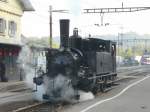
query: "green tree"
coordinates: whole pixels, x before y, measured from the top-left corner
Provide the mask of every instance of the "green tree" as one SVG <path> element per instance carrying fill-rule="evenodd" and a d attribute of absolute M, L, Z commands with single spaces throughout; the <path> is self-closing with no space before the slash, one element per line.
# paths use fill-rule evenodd
<path fill-rule="evenodd" d="M 50 43 L 49 38 L 50 37 L 45 37 L 41 38 L 31 37 L 32 38 L 27 38 L 29 46 L 35 46 L 39 47 L 37 46 L 42 47 L 50 47 L 49 41 Z M 53 41 L 52 44 L 53 42 L 52 47 L 55 48 L 59 48 L 59 44 Z"/>

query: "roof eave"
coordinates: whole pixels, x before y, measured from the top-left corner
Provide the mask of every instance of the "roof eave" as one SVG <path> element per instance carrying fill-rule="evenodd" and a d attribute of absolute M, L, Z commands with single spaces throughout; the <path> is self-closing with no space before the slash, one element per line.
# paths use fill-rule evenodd
<path fill-rule="evenodd" d="M 23 11 L 35 11 L 35 9 L 34 8 L 30 9 L 25 9 L 24 7 Z"/>
<path fill-rule="evenodd" d="M 19 0 L 23 8 L 23 11 L 35 11 L 35 10 L 30 1 L 31 0 Z"/>

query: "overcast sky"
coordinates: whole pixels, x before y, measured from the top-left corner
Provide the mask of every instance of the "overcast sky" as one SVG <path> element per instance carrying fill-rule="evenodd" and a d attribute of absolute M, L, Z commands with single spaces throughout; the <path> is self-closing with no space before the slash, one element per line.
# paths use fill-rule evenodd
<path fill-rule="evenodd" d="M 131 32 L 136 32 L 139 34 L 150 34 L 150 10 L 137 12 L 129 13 L 104 14 L 104 23 L 109 23 L 110 25 L 106 27 L 98 27 L 93 25 L 96 24 L 101 24 L 101 18 L 99 14 L 83 14 L 83 9 L 88 8 L 96 8 L 121 7 L 122 2 L 124 3 L 124 7 L 134 7 L 138 6 L 143 7 L 149 7 L 150 5 L 150 0 L 31 0 L 32 3 L 36 11 L 34 12 L 26 12 L 23 17 L 22 20 L 22 32 L 25 36 L 29 37 L 30 36 L 37 36 L 39 37 L 44 36 L 48 36 L 49 34 L 49 14 L 48 9 L 49 11 L 49 5 L 52 5 L 54 10 L 59 10 L 64 9 L 69 10 L 69 13 L 63 14 L 65 13 L 53 13 L 53 36 L 59 36 L 59 19 L 70 19 L 70 36 L 72 33 L 72 31 L 74 27 L 78 28 L 80 33 L 82 36 L 86 36 L 90 34 L 93 35 L 100 35 L 113 34 L 117 35 L 118 33 L 125 32 L 123 33 L 128 32 L 133 31 Z"/>

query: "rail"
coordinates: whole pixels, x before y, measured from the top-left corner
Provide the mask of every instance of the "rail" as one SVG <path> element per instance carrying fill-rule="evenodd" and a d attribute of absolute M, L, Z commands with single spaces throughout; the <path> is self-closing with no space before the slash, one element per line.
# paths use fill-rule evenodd
<path fill-rule="evenodd" d="M 16 110 L 11 111 L 14 112 L 31 112 L 29 111 L 34 112 L 35 109 L 40 107 L 48 103 L 49 102 L 41 102 L 39 103 L 38 103 L 24 107 L 20 108 Z"/>

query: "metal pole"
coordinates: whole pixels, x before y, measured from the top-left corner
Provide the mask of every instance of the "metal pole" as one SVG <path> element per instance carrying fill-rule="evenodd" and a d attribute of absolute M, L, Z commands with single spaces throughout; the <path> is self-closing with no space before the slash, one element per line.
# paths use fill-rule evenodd
<path fill-rule="evenodd" d="M 50 48 L 52 48 L 52 8 L 51 4 L 49 8 L 50 12 Z"/>
<path fill-rule="evenodd" d="M 52 9 L 52 5 L 50 5 L 49 8 L 50 15 L 49 19 L 50 23 L 49 21 L 50 27 L 50 38 L 49 45 L 50 43 L 50 48 L 52 48 L 52 42 L 53 38 L 52 33 L 52 23 L 53 25 L 52 20 L 52 12 L 57 12 L 64 13 L 68 13 L 66 11 L 68 10 L 54 10 Z"/>
<path fill-rule="evenodd" d="M 119 46 L 120 42 L 119 38 L 120 34 L 118 32 L 118 57 L 120 55 L 119 52 Z"/>
<path fill-rule="evenodd" d="M 147 49 L 147 39 L 145 39 L 145 52 Z"/>
<path fill-rule="evenodd" d="M 102 13 L 100 14 L 101 18 L 101 26 L 103 26 L 103 18 L 104 14 Z"/>

